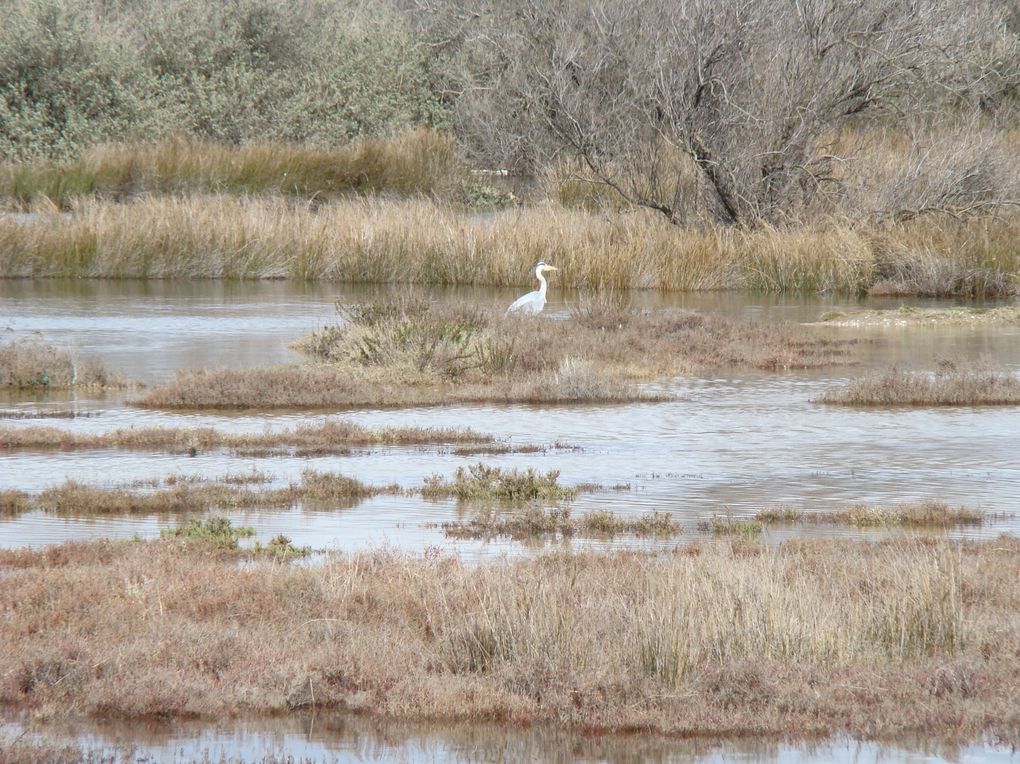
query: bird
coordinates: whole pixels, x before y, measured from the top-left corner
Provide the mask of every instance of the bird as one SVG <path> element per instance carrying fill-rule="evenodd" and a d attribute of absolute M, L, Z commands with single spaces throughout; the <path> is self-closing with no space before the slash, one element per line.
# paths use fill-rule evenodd
<path fill-rule="evenodd" d="M 543 260 L 536 264 L 535 274 L 540 284 L 540 289 L 528 293 L 520 297 L 507 309 L 506 314 L 517 313 L 535 315 L 542 311 L 546 302 L 547 282 L 543 275 L 544 271 L 559 271 L 556 267 L 546 264 Z"/>

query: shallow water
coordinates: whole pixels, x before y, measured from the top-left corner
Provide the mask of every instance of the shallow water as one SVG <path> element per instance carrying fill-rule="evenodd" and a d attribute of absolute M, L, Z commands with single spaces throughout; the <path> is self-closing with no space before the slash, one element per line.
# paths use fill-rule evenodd
<path fill-rule="evenodd" d="M 419 486 L 426 476 L 475 462 L 560 471 L 562 483 L 628 484 L 630 488 L 583 495 L 574 504 L 575 513 L 602 507 L 623 514 L 668 510 L 686 527 L 681 538 L 658 543 L 667 547 L 697 535 L 696 522 L 720 511 L 746 516 L 764 505 L 784 503 L 815 512 L 858 502 L 890 503 L 931 498 L 975 506 L 1002 515 L 992 524 L 951 534 L 974 537 L 1020 532 L 1020 407 L 859 411 L 816 404 L 813 399 L 866 369 L 890 365 L 929 369 L 937 358 L 985 359 L 1002 368 L 1020 369 L 1020 327 L 900 328 L 880 329 L 827 329 L 837 336 L 866 337 L 858 367 L 788 374 L 734 374 L 660 382 L 654 386 L 676 396 L 668 403 L 562 407 L 481 405 L 349 412 L 341 415 L 366 425 L 469 426 L 511 443 L 536 443 L 550 448 L 542 453 L 462 457 L 443 447 L 395 447 L 355 450 L 345 456 L 244 458 L 217 451 L 190 455 L 125 451 L 17 452 L 0 455 L 0 487 L 38 491 L 69 478 L 102 485 L 119 485 L 178 473 L 214 477 L 258 468 L 282 485 L 309 468 L 343 472 L 367 482 Z M 280 719 L 162 725 L 85 723 L 36 726 L 0 721 L 0 732 L 38 734 L 131 761 L 258 760 L 270 754 L 325 761 L 482 762 L 515 761 L 686 762 L 996 762 L 1017 760 L 1014 752 L 984 744 L 953 748 L 923 740 L 890 745 L 839 738 L 813 743 L 680 741 L 649 736 L 587 737 L 563 730 L 402 724 L 334 714 L 296 714 Z M 282 283 L 0 281 L 0 338 L 36 335 L 100 357 L 127 376 L 150 384 L 171 378 L 179 367 L 253 366 L 298 360 L 288 343 L 333 319 L 335 300 L 365 300 L 386 288 Z M 261 540 L 284 532 L 297 544 L 322 549 L 396 548 L 416 552 L 431 547 L 457 551 L 469 560 L 520 554 L 552 546 L 606 548 L 636 541 L 448 541 L 436 525 L 464 513 L 453 501 L 431 502 L 408 496 L 380 496 L 354 506 L 231 513 L 232 519 L 255 528 Z M 211 426 L 233 431 L 261 431 L 323 420 L 330 412 L 252 414 L 166 413 L 130 408 L 124 395 L 72 394 L 0 396 L 0 414 L 80 413 L 75 419 L 1 419 L 5 427 L 52 426 L 85 432 L 144 425 Z M 0 546 L 42 545 L 83 538 L 154 536 L 178 519 L 161 517 L 63 518 L 35 512 L 0 522 Z M 634 302 L 648 308 L 683 307 L 763 320 L 815 321 L 824 311 L 858 304 L 831 298 L 782 298 L 741 294 L 664 295 L 638 292 Z M 803 525 L 768 530 L 768 542 L 811 535 L 883 536 L 904 533 Z M 503 305 L 514 299 L 517 289 L 434 290 L 435 294 Z M 547 310 L 552 318 L 566 315 L 570 295 L 553 293 Z M 867 301 L 869 307 L 949 305 L 931 300 Z M 559 441 L 577 449 L 552 448 Z"/>
<path fill-rule="evenodd" d="M 490 464 L 560 471 L 562 483 L 628 484 L 631 488 L 584 495 L 573 504 L 577 513 L 602 507 L 627 515 L 653 509 L 671 511 L 692 536 L 698 520 L 722 511 L 745 516 L 768 504 L 792 504 L 811 512 L 862 502 L 889 503 L 932 498 L 984 508 L 1003 519 L 953 535 L 984 536 L 1020 531 L 1019 407 L 859 410 L 813 404 L 823 392 L 872 367 L 931 368 L 936 358 L 986 359 L 1004 368 L 1020 369 L 1020 327 L 897 328 L 867 330 L 829 329 L 835 336 L 866 336 L 858 367 L 788 374 L 745 374 L 675 380 L 655 384 L 676 397 L 671 402 L 576 406 L 480 405 L 349 412 L 342 415 L 365 425 L 469 426 L 513 443 L 570 444 L 579 449 L 466 458 L 436 447 L 358 449 L 346 456 L 243 458 L 220 452 L 185 455 L 119 451 L 17 452 L 0 456 L 0 487 L 36 491 L 67 479 L 113 485 L 183 473 L 212 477 L 259 468 L 286 484 L 307 468 L 342 472 L 368 482 L 417 486 L 433 472 L 449 476 L 459 466 L 482 460 Z M 384 288 L 286 283 L 13 281 L 0 283 L 0 329 L 8 326 L 10 336 L 37 335 L 99 356 L 128 376 L 149 383 L 167 379 L 181 367 L 268 364 L 298 359 L 287 343 L 332 320 L 336 300 L 357 301 L 376 295 Z M 231 517 L 255 528 L 262 539 L 284 532 L 297 543 L 318 548 L 361 549 L 385 545 L 416 552 L 433 545 L 458 550 L 469 558 L 522 550 L 511 542 L 448 542 L 435 524 L 461 516 L 456 503 L 384 495 L 350 508 L 234 513 Z M 91 415 L 68 420 L 0 419 L 12 428 L 44 424 L 84 432 L 145 425 L 212 426 L 234 431 L 258 431 L 322 420 L 328 413 L 221 414 L 151 412 L 125 406 L 126 395 L 71 394 L 0 399 L 0 412 L 79 412 Z M 822 312 L 856 305 L 830 298 L 782 298 L 731 293 L 671 295 L 635 292 L 634 301 L 647 307 L 686 307 L 766 320 L 815 321 Z M 60 518 L 34 512 L 0 523 L 0 546 L 50 544 L 73 538 L 155 536 L 168 518 Z M 445 289 L 435 293 L 502 305 L 513 297 L 513 289 Z M 796 535 L 861 535 L 858 530 L 796 525 L 768 531 L 772 542 Z M 547 309 L 553 318 L 564 315 L 573 295 L 553 294 Z M 950 304 L 931 300 L 867 301 L 868 307 Z M 573 546 L 604 546 L 606 542 L 574 541 Z"/>
<path fill-rule="evenodd" d="M 432 763 L 559 762 L 690 764 L 764 762 L 775 764 L 906 762 L 913 764 L 993 764 L 1016 761 L 1016 752 L 984 742 L 964 746 L 918 741 L 893 744 L 862 741 L 840 736 L 811 743 L 788 743 L 748 738 L 729 741 L 683 740 L 647 735 L 585 736 L 579 733 L 542 727 L 518 728 L 482 724 L 430 725 L 375 720 L 346 714 L 301 712 L 276 719 L 241 720 L 221 723 L 183 722 L 168 724 L 146 723 L 95 723 L 34 725 L 0 724 L 0 732 L 70 742 L 122 762 L 257 761 L 270 756 L 293 756 L 295 761 Z"/>

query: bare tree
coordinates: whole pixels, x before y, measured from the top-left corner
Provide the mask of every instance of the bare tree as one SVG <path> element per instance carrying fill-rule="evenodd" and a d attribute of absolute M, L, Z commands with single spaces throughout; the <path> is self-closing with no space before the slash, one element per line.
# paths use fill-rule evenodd
<path fill-rule="evenodd" d="M 967 65 L 1002 27 L 992 8 L 958 0 L 604 0 L 558 3 L 526 0 L 481 13 L 488 25 L 478 38 L 492 53 L 488 68 L 461 100 L 477 134 L 490 139 L 489 147 L 516 161 L 544 162 L 562 156 L 578 158 L 591 176 L 634 203 L 660 211 L 673 222 L 682 222 L 690 205 L 684 200 L 694 176 L 705 207 L 718 222 L 752 224 L 777 220 L 841 195 L 840 157 L 832 149 L 841 127 L 869 112 L 915 111 L 962 96 Z"/>

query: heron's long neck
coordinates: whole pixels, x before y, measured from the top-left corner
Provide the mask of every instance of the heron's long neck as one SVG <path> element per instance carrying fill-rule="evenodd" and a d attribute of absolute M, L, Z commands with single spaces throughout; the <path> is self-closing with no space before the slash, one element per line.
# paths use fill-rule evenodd
<path fill-rule="evenodd" d="M 540 283 L 539 293 L 543 299 L 545 299 L 547 290 L 547 284 L 546 280 L 540 270 L 536 270 L 536 275 Z"/>

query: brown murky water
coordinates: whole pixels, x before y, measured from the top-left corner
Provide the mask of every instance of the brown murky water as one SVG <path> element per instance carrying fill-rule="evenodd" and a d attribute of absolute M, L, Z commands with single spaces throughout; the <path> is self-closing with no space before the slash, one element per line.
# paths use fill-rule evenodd
<path fill-rule="evenodd" d="M 812 403 L 822 392 L 861 372 L 860 367 L 806 373 L 729 375 L 655 383 L 677 397 L 672 402 L 601 406 L 482 405 L 351 412 L 342 415 L 365 425 L 469 426 L 516 443 L 571 443 L 581 449 L 482 457 L 492 465 L 560 469 L 562 483 L 630 484 L 631 489 L 582 496 L 574 511 L 605 508 L 624 514 L 654 509 L 670 511 L 691 531 L 699 520 L 721 511 L 748 515 L 764 505 L 784 503 L 815 512 L 858 502 L 890 503 L 929 498 L 977 506 L 1006 517 L 995 523 L 958 533 L 977 536 L 1020 531 L 1020 408 L 966 408 L 859 411 Z M 0 283 L 0 326 L 10 336 L 37 335 L 99 356 L 128 376 L 150 383 L 172 377 L 177 368 L 220 365 L 253 366 L 298 359 L 287 343 L 332 319 L 336 300 L 365 300 L 386 288 L 343 285 L 308 286 L 286 283 L 13 281 Z M 217 452 L 189 456 L 117 451 L 46 453 L 19 452 L 0 456 L 0 487 L 35 491 L 69 478 L 106 485 L 157 478 L 173 472 L 211 477 L 258 468 L 285 484 L 306 468 L 339 471 L 367 482 L 418 485 L 431 473 L 449 475 L 459 466 L 479 459 L 456 456 L 445 448 L 366 449 L 340 457 L 252 459 Z M 433 524 L 459 516 L 455 503 L 386 495 L 340 511 L 301 508 L 233 514 L 234 519 L 255 528 L 260 538 L 285 533 L 297 543 L 320 548 L 359 549 L 384 545 L 415 551 L 438 545 L 475 557 L 523 550 L 510 542 L 449 542 Z M 76 412 L 90 415 L 68 420 L 8 419 L 8 426 L 51 425 L 84 431 L 157 424 L 257 431 L 324 419 L 328 413 L 241 415 L 150 412 L 127 407 L 122 396 L 55 395 L 0 398 L 0 413 Z M 931 368 L 936 358 L 985 359 L 1008 369 L 1020 369 L 1020 327 L 948 327 L 871 329 L 861 366 Z M 814 321 L 825 310 L 854 306 L 831 298 L 780 298 L 742 294 L 634 294 L 635 302 L 647 307 L 685 307 L 765 320 Z M 61 518 L 33 513 L 0 523 L 1 546 L 40 545 L 76 538 L 153 536 L 169 522 L 159 518 Z M 512 299 L 513 290 L 461 289 L 435 292 L 500 305 Z M 771 541 L 804 534 L 859 534 L 863 531 L 801 526 L 770 531 Z M 570 295 L 556 294 L 547 309 L 551 316 L 565 315 Z M 948 304 L 929 300 L 867 302 L 872 307 Z M 861 335 L 860 329 L 831 329 L 835 333 Z"/>

